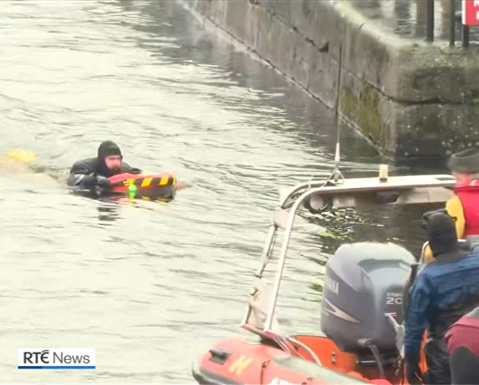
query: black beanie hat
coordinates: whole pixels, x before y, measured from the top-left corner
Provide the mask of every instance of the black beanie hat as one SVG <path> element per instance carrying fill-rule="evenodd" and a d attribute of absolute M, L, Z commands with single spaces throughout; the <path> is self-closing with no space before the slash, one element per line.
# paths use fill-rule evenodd
<path fill-rule="evenodd" d="M 430 246 L 434 256 L 447 252 L 455 250 L 458 248 L 458 242 L 454 220 L 449 215 L 442 213 L 435 213 L 430 216 L 427 226 L 428 228 L 428 238 Z"/>
<path fill-rule="evenodd" d="M 118 145 L 115 143 L 111 141 L 108 140 L 101 143 L 98 149 L 98 158 L 103 161 L 105 157 L 110 156 L 118 155 L 122 157 L 122 154 L 120 149 Z"/>
<path fill-rule="evenodd" d="M 479 150 L 476 148 L 471 148 L 452 155 L 449 161 L 449 168 L 454 172 L 459 172 L 463 173 L 472 174 L 479 173 Z"/>

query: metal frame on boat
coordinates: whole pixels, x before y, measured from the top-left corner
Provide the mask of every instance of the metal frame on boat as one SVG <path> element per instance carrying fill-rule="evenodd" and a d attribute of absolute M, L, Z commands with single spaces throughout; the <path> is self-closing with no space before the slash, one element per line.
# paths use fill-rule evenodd
<path fill-rule="evenodd" d="M 302 183 L 290 189 L 280 202 L 280 214 L 275 217 L 269 231 L 262 255 L 262 263 L 255 275 L 261 282 L 265 270 L 272 258 L 278 229 L 283 228 L 285 232 L 281 248 L 272 291 L 267 309 L 259 309 L 263 314 L 258 319 L 258 307 L 254 304 L 255 298 L 260 292 L 257 286 L 253 293 L 241 326 L 244 329 L 268 339 L 273 340 L 293 355 L 297 355 L 294 348 L 299 346 L 307 352 L 316 363 L 321 364 L 315 354 L 305 345 L 293 338 L 281 336 L 277 331 L 273 330 L 273 325 L 280 286 L 284 271 L 288 248 L 296 216 L 301 208 L 316 206 L 318 211 L 328 207 L 355 207 L 365 204 L 411 204 L 444 203 L 453 195 L 454 178 L 450 175 L 387 176 L 387 166 L 381 165 L 379 178 L 363 178 L 345 179 L 336 167 L 327 180 Z"/>

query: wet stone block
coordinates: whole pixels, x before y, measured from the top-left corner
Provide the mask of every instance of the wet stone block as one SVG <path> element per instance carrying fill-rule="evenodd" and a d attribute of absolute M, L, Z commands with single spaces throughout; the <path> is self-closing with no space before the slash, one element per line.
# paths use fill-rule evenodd
<path fill-rule="evenodd" d="M 219 1 L 211 0 L 215 3 L 214 10 L 214 16 L 215 20 L 219 26 L 220 25 L 223 29 L 225 29 L 226 19 L 226 14 L 228 3 L 223 1 Z"/>
<path fill-rule="evenodd" d="M 308 90 L 330 108 L 335 108 L 337 97 L 338 84 L 337 84 L 339 69 L 338 63 L 333 60 L 329 55 L 319 52 L 316 48 L 310 51 L 311 59 L 309 71 L 309 79 Z"/>
<path fill-rule="evenodd" d="M 257 50 L 258 40 L 258 36 L 260 25 L 259 26 L 260 20 L 260 13 L 261 11 L 259 7 L 249 2 L 246 14 L 245 23 L 245 31 L 244 42 L 247 47 L 253 50 Z"/>
<path fill-rule="evenodd" d="M 258 38 L 257 51 L 259 55 L 269 62 L 274 64 L 274 60 L 278 57 L 276 51 L 278 46 L 277 42 L 277 38 L 281 32 L 282 23 L 271 15 L 270 13 L 262 11 L 264 12 L 260 12 L 260 25 L 258 33 Z"/>
<path fill-rule="evenodd" d="M 203 15 L 208 17 L 210 14 L 210 7 L 211 5 L 209 1 L 202 0 L 198 0 L 193 3 L 194 2 L 184 2 L 187 6 L 197 10 L 197 11 Z"/>
<path fill-rule="evenodd" d="M 229 0 L 227 1 L 223 1 L 226 5 L 226 18 L 224 28 L 229 32 L 237 39 L 242 42 L 244 41 L 245 31 L 245 24 L 246 16 L 248 5 L 248 1 L 244 0 Z"/>
<path fill-rule="evenodd" d="M 308 0 L 296 0 L 288 2 L 290 6 L 290 25 L 302 35 L 306 38 L 310 36 L 310 27 L 311 23 L 315 24 L 316 22 L 315 18 L 316 16 L 315 12 L 314 1 Z"/>
<path fill-rule="evenodd" d="M 265 12 L 267 12 L 271 14 L 272 15 L 276 14 L 275 13 L 276 4 L 280 1 L 278 0 L 254 0 L 255 3 Z"/>
<path fill-rule="evenodd" d="M 346 23 L 344 27 L 342 66 L 359 77 L 369 82 L 388 96 L 394 97 L 392 84 L 385 80 L 392 75 L 395 80 L 397 73 L 393 74 L 389 71 L 391 60 L 391 53 L 388 48 L 381 40 L 381 36 L 377 36 L 374 32 L 368 31 L 367 26 L 354 23 Z"/>
<path fill-rule="evenodd" d="M 285 74 L 291 75 L 291 68 L 293 63 L 295 50 L 295 46 L 297 43 L 297 34 L 285 24 L 279 21 L 274 24 L 277 25 L 279 33 L 276 37 L 276 41 L 272 43 L 276 45 L 275 54 L 272 58 L 272 62 Z"/>
<path fill-rule="evenodd" d="M 344 21 L 341 17 L 339 10 L 327 2 L 322 1 L 313 2 L 314 4 L 316 18 L 311 27 L 311 33 L 308 37 L 318 49 L 328 53 L 334 60 L 339 61 L 340 46 L 342 45 L 342 34 Z"/>
<path fill-rule="evenodd" d="M 455 105 L 448 104 L 412 105 L 398 109 L 397 124 L 398 137 L 394 149 L 394 156 L 448 156 L 452 153 L 473 146 L 479 146 L 479 103 Z"/>
<path fill-rule="evenodd" d="M 439 102 L 462 103 L 475 98 L 479 93 L 479 54 L 473 50 L 443 50 L 437 47 L 409 47 L 402 50 L 401 71 L 401 81 L 398 85 L 397 99 L 415 102 L 428 102 L 435 101 Z"/>
<path fill-rule="evenodd" d="M 284 23 L 288 25 L 291 25 L 291 19 L 290 21 L 291 13 L 290 6 L 293 1 L 276 0 L 274 8 L 274 16 L 280 20 Z"/>
<path fill-rule="evenodd" d="M 294 47 L 293 58 L 291 61 L 291 66 L 290 70 L 292 78 L 306 89 L 309 89 L 309 84 L 310 68 L 313 64 L 315 47 L 311 43 L 307 41 L 300 35 L 296 34 L 295 39 L 296 41 Z"/>
<path fill-rule="evenodd" d="M 391 101 L 368 82 L 359 78 L 349 71 L 343 70 L 341 73 L 341 84 L 339 100 L 339 114 L 360 131 L 361 133 L 379 148 L 387 149 L 394 140 L 394 132 L 390 129 L 394 121 L 394 117 L 390 115 L 394 110 L 388 105 Z"/>

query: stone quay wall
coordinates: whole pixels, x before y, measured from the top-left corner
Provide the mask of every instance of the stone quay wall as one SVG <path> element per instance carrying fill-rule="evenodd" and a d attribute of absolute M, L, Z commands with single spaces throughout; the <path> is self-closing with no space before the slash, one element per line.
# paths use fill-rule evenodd
<path fill-rule="evenodd" d="M 329 107 L 372 142 L 382 153 L 393 158 L 417 156 L 443 156 L 469 146 L 479 144 L 479 48 L 472 46 L 466 49 L 459 47 L 449 48 L 446 42 L 430 44 L 420 40 L 404 39 L 382 30 L 379 25 L 363 16 L 346 1 L 298 0 L 187 0 L 184 4 L 205 23 L 224 32 Z"/>

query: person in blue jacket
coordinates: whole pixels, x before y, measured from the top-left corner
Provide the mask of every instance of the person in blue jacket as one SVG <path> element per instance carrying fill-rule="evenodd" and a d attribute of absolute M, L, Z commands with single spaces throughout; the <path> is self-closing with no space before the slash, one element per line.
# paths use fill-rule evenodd
<path fill-rule="evenodd" d="M 428 239 L 434 258 L 432 262 L 424 266 L 417 275 L 411 289 L 410 296 L 406 309 L 405 328 L 405 352 L 406 374 L 409 384 L 423 383 L 428 384 L 451 384 L 451 376 L 449 364 L 449 355 L 444 338 L 448 328 L 463 316 L 479 305 L 479 250 L 460 250 L 454 220 L 445 213 L 435 213 L 428 220 Z M 424 332 L 427 328 L 428 334 L 428 339 L 424 348 L 428 369 L 426 373 L 422 374 L 419 367 L 420 350 Z"/>

